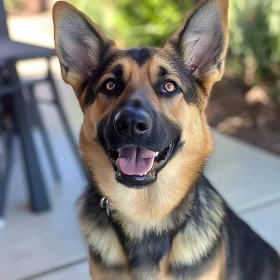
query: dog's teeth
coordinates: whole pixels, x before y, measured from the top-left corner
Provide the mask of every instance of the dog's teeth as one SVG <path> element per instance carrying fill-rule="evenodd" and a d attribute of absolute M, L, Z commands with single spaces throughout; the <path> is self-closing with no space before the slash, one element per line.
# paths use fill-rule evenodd
<path fill-rule="evenodd" d="M 156 156 L 160 153 L 158 152 L 156 152 L 155 155 Z"/>

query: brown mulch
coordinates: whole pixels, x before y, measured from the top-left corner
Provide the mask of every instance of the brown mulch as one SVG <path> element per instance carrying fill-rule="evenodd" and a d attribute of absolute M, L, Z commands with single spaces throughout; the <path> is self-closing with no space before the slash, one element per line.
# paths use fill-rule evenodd
<path fill-rule="evenodd" d="M 214 127 L 221 132 L 227 134 L 276 154 L 280 155 L 280 105 L 276 105 L 269 101 L 268 95 L 263 91 L 258 89 L 250 91 L 252 95 L 248 94 L 249 89 L 244 86 L 244 84 L 239 81 L 235 81 L 229 78 L 224 78 L 223 80 L 216 84 L 212 91 L 212 94 L 209 101 L 207 109 L 207 115 L 210 126 Z"/>

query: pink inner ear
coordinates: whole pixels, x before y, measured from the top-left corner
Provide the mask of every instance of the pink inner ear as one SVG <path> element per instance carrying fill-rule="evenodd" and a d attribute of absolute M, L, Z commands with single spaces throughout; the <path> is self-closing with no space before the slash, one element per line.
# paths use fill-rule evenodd
<path fill-rule="evenodd" d="M 198 8 L 186 23 L 183 35 L 181 38 L 181 45 L 184 62 L 191 71 L 196 71 L 198 75 L 203 75 L 216 66 L 221 58 L 220 56 L 223 52 L 225 37 L 223 25 L 223 14 L 220 6 L 217 1 L 205 1 L 205 3 Z"/>
<path fill-rule="evenodd" d="M 188 68 L 189 68 L 190 71 L 194 72 L 198 67 L 196 64 L 189 64 Z"/>
<path fill-rule="evenodd" d="M 68 59 L 71 64 L 75 70 L 79 72 L 83 77 L 89 76 L 94 68 L 94 61 L 91 60 L 89 47 L 86 46 L 73 41 L 72 38 L 67 38 L 65 41 L 65 45 L 64 47 L 66 52 L 68 56 Z"/>
<path fill-rule="evenodd" d="M 191 47 L 187 42 L 187 48 L 190 48 L 188 57 L 187 62 L 188 67 L 191 71 L 195 71 L 197 68 L 206 67 L 207 67 L 207 62 L 211 61 L 211 55 L 213 55 L 212 51 L 212 47 L 213 39 L 211 36 L 207 35 L 203 34 L 205 35 L 201 35 L 198 39 L 193 42 Z"/>

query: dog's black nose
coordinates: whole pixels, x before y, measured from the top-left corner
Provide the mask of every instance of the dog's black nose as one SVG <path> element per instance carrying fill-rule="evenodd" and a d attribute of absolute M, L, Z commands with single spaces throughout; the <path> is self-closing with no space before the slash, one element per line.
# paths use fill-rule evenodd
<path fill-rule="evenodd" d="M 135 137 L 138 137 L 146 135 L 150 130 L 152 125 L 152 118 L 148 111 L 146 109 L 142 108 L 127 108 L 121 110 L 115 115 L 114 120 L 114 125 L 115 129 L 121 136 L 126 137 L 132 139 Z"/>

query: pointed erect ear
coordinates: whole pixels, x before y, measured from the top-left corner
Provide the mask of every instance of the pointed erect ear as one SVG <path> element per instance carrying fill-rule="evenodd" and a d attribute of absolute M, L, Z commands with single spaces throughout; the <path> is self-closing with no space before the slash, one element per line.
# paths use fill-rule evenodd
<path fill-rule="evenodd" d="M 228 42 L 228 0 L 203 0 L 189 17 L 185 19 L 183 23 L 180 27 L 166 44 L 164 47 L 170 51 L 177 52 L 183 60 L 185 64 L 194 75 L 202 84 L 208 93 L 209 93 L 214 82 L 221 79 L 224 71 L 224 66 L 225 58 Z"/>
<path fill-rule="evenodd" d="M 60 62 L 62 75 L 65 82 L 71 84 L 75 91 L 78 92 L 82 83 L 91 76 L 98 65 L 99 60 L 103 50 L 106 47 L 113 44 L 113 42 L 107 39 L 95 24 L 86 16 L 67 2 L 59 1 L 54 6 L 53 10 L 54 32 L 56 52 Z"/>

